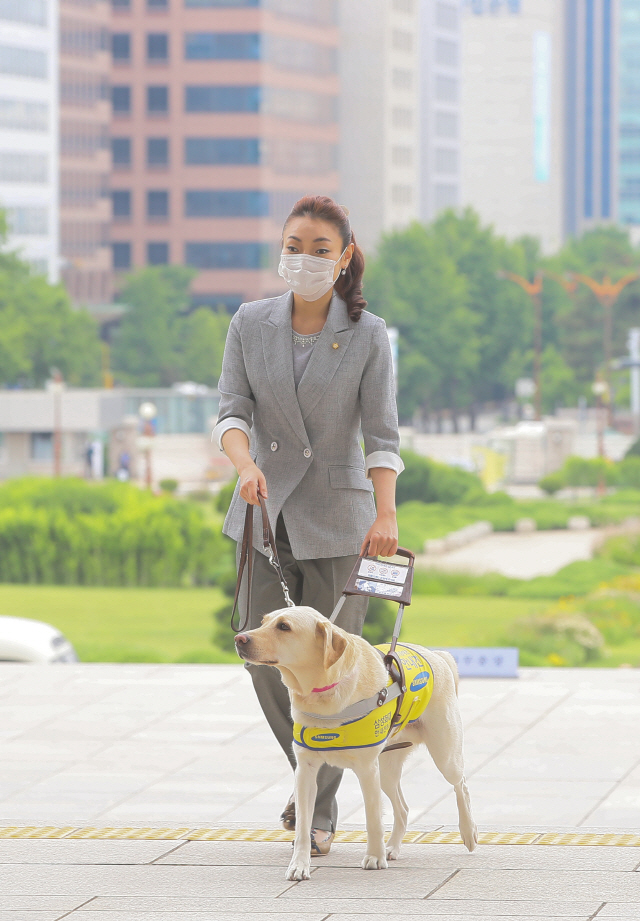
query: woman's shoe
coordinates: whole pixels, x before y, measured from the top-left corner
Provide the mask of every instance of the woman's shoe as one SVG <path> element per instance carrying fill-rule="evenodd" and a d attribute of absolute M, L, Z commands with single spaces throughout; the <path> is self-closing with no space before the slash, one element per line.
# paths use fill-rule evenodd
<path fill-rule="evenodd" d="M 294 831 L 296 823 L 295 808 L 295 801 L 294 794 L 292 794 L 283 812 L 280 817 L 281 823 L 283 828 L 288 831 Z"/>
<path fill-rule="evenodd" d="M 325 856 L 329 854 L 333 841 L 335 837 L 335 833 L 320 829 L 311 829 L 311 856 L 316 857 Z"/>

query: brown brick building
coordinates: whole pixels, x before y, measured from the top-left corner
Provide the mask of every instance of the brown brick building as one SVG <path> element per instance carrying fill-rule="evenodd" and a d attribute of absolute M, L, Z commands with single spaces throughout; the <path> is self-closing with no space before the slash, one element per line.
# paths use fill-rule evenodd
<path fill-rule="evenodd" d="M 60 80 L 60 248 L 62 259 L 62 276 L 73 300 L 81 304 L 94 305 L 107 303 L 112 297 L 111 255 L 108 240 L 110 209 L 108 193 L 108 177 L 110 166 L 108 136 L 110 113 L 108 85 L 110 62 L 108 35 L 111 15 L 111 6 L 108 0 L 60 0 L 60 37 L 59 58 Z"/>
<path fill-rule="evenodd" d="M 116 284 L 119 274 L 147 264 L 190 264 L 199 270 L 193 286 L 195 303 L 226 304 L 231 310 L 243 300 L 280 293 L 284 287 L 276 272 L 282 221 L 295 199 L 309 192 L 337 193 L 338 33 L 334 0 L 113 0 L 111 27 L 112 168 L 111 175 L 112 220 L 111 239 Z"/>

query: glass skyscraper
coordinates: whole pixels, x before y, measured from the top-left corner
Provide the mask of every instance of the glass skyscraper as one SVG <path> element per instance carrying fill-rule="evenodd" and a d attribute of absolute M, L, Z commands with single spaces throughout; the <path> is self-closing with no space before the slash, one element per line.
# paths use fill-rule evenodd
<path fill-rule="evenodd" d="M 640 5 L 637 0 L 621 0 L 619 40 L 620 44 L 619 64 L 620 68 L 619 83 L 619 219 L 621 223 L 629 225 L 640 225 Z"/>

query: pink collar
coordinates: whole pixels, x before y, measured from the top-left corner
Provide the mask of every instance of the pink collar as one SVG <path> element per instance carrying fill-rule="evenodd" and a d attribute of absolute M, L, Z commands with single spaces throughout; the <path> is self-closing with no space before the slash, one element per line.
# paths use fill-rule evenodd
<path fill-rule="evenodd" d="M 340 682 L 336 682 L 336 683 L 330 685 L 322 688 L 314 688 L 312 689 L 312 693 L 319 693 L 327 691 L 332 689 L 336 687 Z"/>

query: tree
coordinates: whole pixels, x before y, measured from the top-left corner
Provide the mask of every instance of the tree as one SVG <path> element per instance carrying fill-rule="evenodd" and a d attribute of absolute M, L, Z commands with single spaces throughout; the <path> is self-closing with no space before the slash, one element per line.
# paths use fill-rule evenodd
<path fill-rule="evenodd" d="M 74 309 L 62 285 L 52 285 L 43 277 L 32 274 L 29 265 L 13 253 L 0 251 L 0 385 L 41 387 L 50 376 L 52 367 L 58 368 L 67 382 L 76 386 L 90 386 L 99 384 L 100 366 L 100 346 L 97 325 L 86 310 Z M 4 239 L 0 228 L 0 243 Z"/>
<path fill-rule="evenodd" d="M 114 338 L 112 353 L 114 368 L 119 379 L 130 384 L 140 386 L 168 386 L 180 380 L 190 380 L 216 387 L 220 375 L 223 349 L 230 318 L 223 309 L 213 310 L 201 307 L 190 313 L 191 300 L 190 285 L 195 273 L 193 269 L 181 265 L 143 268 L 129 277 L 122 292 L 122 299 L 129 308 Z"/>
<path fill-rule="evenodd" d="M 478 363 L 477 321 L 468 305 L 467 285 L 438 236 L 420 224 L 415 223 L 403 231 L 383 236 L 378 257 L 367 272 L 365 294 L 373 311 L 399 330 L 399 412 L 402 419 L 409 422 L 416 411 L 428 412 L 445 408 L 458 409 L 468 405 L 471 398 L 473 381 Z"/>

